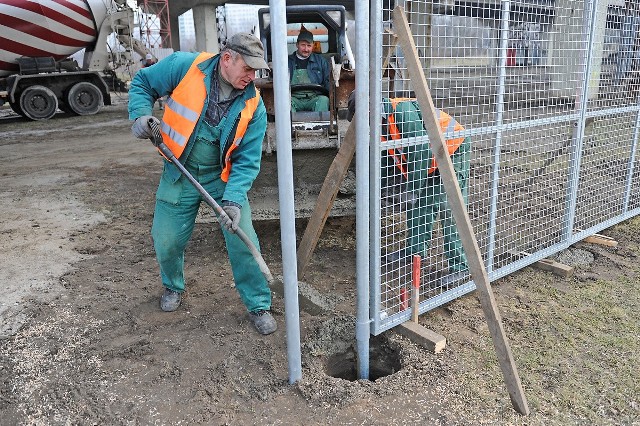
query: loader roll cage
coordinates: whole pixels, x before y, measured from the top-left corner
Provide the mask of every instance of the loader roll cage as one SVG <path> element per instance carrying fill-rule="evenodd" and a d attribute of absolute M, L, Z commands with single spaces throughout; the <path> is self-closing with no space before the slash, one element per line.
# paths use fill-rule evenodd
<path fill-rule="evenodd" d="M 292 135 L 296 136 L 298 132 L 322 129 L 328 138 L 337 139 L 336 147 L 340 141 L 338 122 L 339 110 L 346 111 L 348 95 L 355 86 L 353 72 L 348 64 L 346 28 L 346 12 L 343 6 L 318 5 L 286 6 L 287 30 L 287 41 L 289 55 L 296 50 L 296 39 L 302 25 L 314 34 L 314 53 L 318 53 L 326 59 L 331 69 L 329 91 L 320 85 L 307 84 L 293 85 L 290 92 L 314 90 L 329 97 L 329 111 L 321 112 L 300 112 L 292 113 Z M 258 10 L 259 34 L 265 50 L 265 61 L 272 63 L 271 40 L 271 24 L 269 8 L 263 8 Z M 273 85 L 271 75 L 264 78 L 259 78 L 254 82 L 260 90 L 267 112 L 269 120 L 273 121 L 275 115 Z"/>

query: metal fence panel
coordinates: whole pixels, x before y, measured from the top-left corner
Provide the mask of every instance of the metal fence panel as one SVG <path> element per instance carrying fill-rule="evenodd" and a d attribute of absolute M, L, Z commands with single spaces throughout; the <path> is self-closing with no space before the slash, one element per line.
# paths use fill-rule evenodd
<path fill-rule="evenodd" d="M 640 114 L 640 12 L 630 2 L 583 0 L 471 2 L 409 0 L 396 2 L 405 10 L 441 124 L 459 180 L 489 276 L 493 280 L 553 254 L 598 231 L 640 213 L 640 175 L 638 153 Z M 419 112 L 409 98 L 413 95 L 401 51 L 395 44 L 389 2 L 378 1 L 372 10 L 373 28 L 372 43 L 382 55 L 371 58 L 371 121 L 372 136 L 371 165 L 372 259 L 377 259 L 372 268 L 372 333 L 377 334 L 409 319 L 413 255 L 421 255 L 420 313 L 425 312 L 474 290 L 437 171 L 432 165 L 428 141 Z"/>

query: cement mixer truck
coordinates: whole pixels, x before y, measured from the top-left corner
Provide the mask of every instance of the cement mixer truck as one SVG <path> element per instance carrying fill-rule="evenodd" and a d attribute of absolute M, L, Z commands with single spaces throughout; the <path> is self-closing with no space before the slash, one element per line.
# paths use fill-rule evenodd
<path fill-rule="evenodd" d="M 33 120 L 45 120 L 53 117 L 57 109 L 77 115 L 89 115 L 97 113 L 103 105 L 111 105 L 110 91 L 105 79 L 112 71 L 114 62 L 131 61 L 131 51 L 137 51 L 143 58 L 148 51 L 140 42 L 132 37 L 133 11 L 124 0 L 0 0 L 0 106 L 7 102 L 16 113 Z M 107 39 L 113 33 L 125 50 L 109 53 Z M 68 56 L 85 49 L 84 59 L 82 68 Z"/>

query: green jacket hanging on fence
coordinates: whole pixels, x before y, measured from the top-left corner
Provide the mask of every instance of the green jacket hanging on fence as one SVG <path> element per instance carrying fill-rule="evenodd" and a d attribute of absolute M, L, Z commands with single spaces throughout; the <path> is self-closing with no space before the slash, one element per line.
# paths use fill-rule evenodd
<path fill-rule="evenodd" d="M 444 253 L 447 259 L 450 272 L 467 270 L 467 262 L 453 217 L 448 205 L 445 190 L 439 172 L 436 167 L 430 145 L 428 142 L 398 149 L 388 150 L 385 158 L 387 163 L 383 165 L 383 179 L 388 178 L 390 173 L 400 174 L 405 184 L 405 189 L 414 201 L 407 213 L 407 224 L 408 240 L 405 249 L 408 254 L 419 254 L 424 257 L 429 247 L 435 220 L 440 219 L 444 241 Z M 418 103 L 413 99 L 384 99 L 382 109 L 384 126 L 383 131 L 384 139 L 394 139 L 420 137 L 428 135 L 423 125 L 422 116 Z M 448 138 L 447 144 L 458 182 L 465 202 L 467 201 L 470 158 L 470 138 Z M 459 131 L 464 129 L 461 125 L 446 113 L 438 111 L 441 129 L 445 135 L 453 131 Z"/>

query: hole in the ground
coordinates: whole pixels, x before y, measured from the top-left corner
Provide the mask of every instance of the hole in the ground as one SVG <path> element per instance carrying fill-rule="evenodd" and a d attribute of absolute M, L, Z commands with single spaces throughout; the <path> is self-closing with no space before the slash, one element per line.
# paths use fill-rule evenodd
<path fill-rule="evenodd" d="M 385 377 L 399 371 L 401 367 L 400 357 L 396 348 L 392 347 L 386 338 L 381 335 L 372 337 L 370 341 L 369 360 L 369 380 L 374 381 L 382 377 Z M 358 380 L 357 361 L 357 354 L 352 346 L 347 351 L 331 355 L 326 361 L 325 372 L 332 377 L 353 381 Z"/>

